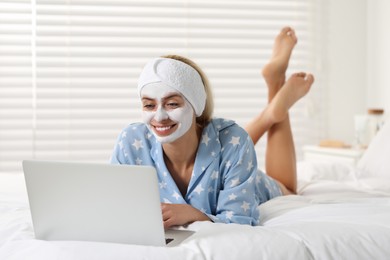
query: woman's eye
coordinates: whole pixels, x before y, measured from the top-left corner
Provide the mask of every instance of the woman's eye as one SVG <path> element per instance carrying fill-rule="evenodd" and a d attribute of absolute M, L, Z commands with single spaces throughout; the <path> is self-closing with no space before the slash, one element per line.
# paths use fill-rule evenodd
<path fill-rule="evenodd" d="M 179 103 L 173 102 L 169 102 L 171 103 L 167 103 L 167 106 L 172 109 L 172 108 L 176 108 L 179 107 Z"/>
<path fill-rule="evenodd" d="M 145 110 L 153 110 L 155 106 L 156 105 L 150 104 L 144 104 L 143 107 Z"/>

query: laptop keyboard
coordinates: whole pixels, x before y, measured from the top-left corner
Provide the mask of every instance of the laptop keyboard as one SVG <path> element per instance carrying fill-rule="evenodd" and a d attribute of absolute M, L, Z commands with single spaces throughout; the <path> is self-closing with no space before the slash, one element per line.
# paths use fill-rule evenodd
<path fill-rule="evenodd" d="M 165 239 L 166 245 L 167 245 L 175 239 L 171 238 L 167 238 Z"/>

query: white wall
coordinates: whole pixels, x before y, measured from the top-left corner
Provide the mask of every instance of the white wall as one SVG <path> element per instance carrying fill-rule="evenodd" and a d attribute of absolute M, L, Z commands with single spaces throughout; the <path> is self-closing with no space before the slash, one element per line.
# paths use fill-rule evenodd
<path fill-rule="evenodd" d="M 366 0 L 329 0 L 329 9 L 328 42 L 326 46 L 327 50 L 327 69 L 329 76 L 327 83 L 329 104 L 328 119 L 328 138 L 342 140 L 349 143 L 353 141 L 354 130 L 353 120 L 353 116 L 358 113 L 364 113 L 366 109 L 367 55 L 367 8 Z"/>
<path fill-rule="evenodd" d="M 371 1 L 367 0 L 368 20 L 368 39 L 367 60 L 368 64 L 367 87 L 366 93 L 367 97 L 367 106 L 372 107 L 384 107 L 387 118 L 390 111 L 390 44 L 389 24 L 390 24 L 390 0 L 379 0 Z"/>
<path fill-rule="evenodd" d="M 389 30 L 390 18 L 390 0 L 330 0 L 328 5 L 330 15 L 328 29 L 327 56 L 327 70 L 330 76 L 327 82 L 329 103 L 328 120 L 328 138 L 339 139 L 351 143 L 353 139 L 353 116 L 358 113 L 366 113 L 368 108 L 384 108 L 387 120 L 390 120 L 390 38 Z"/>

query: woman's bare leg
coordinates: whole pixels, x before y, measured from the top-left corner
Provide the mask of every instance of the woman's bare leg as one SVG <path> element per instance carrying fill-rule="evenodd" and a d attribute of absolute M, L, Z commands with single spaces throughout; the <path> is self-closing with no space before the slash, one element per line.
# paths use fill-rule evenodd
<path fill-rule="evenodd" d="M 288 65 L 292 50 L 297 41 L 294 31 L 288 27 L 282 29 L 279 35 L 276 37 L 271 61 L 263 68 L 263 75 L 268 87 L 269 92 L 268 96 L 269 104 L 265 110 L 256 118 L 245 127 L 255 144 L 263 134 L 268 130 L 268 140 L 266 152 L 266 170 L 267 174 L 279 182 L 282 190 L 284 194 L 296 193 L 297 178 L 296 175 L 296 163 L 295 150 L 288 113 L 288 109 L 298 100 L 308 92 L 314 80 L 313 76 L 302 73 L 294 74 L 288 81 L 282 89 L 282 87 L 285 82 L 285 73 Z"/>
<path fill-rule="evenodd" d="M 279 182 L 282 190 L 284 194 L 295 194 L 297 184 L 295 148 L 293 140 L 288 112 L 289 108 L 298 100 L 305 95 L 306 95 L 314 81 L 314 77 L 310 74 L 302 73 L 296 73 L 291 76 L 280 90 L 275 96 L 269 105 L 269 109 L 272 110 L 277 122 L 268 131 L 267 138 L 268 136 L 266 154 L 266 170 L 267 174 Z"/>
<path fill-rule="evenodd" d="M 275 39 L 272 56 L 268 64 L 263 68 L 262 73 L 268 88 L 268 101 L 270 103 L 279 90 L 283 85 L 285 81 L 285 73 L 287 69 L 290 57 L 293 49 L 297 42 L 294 30 L 289 27 L 284 27 Z M 245 128 L 252 139 L 254 144 L 270 129 L 270 127 L 276 123 L 272 114 L 272 111 L 267 107 L 265 110 L 248 123 Z"/>

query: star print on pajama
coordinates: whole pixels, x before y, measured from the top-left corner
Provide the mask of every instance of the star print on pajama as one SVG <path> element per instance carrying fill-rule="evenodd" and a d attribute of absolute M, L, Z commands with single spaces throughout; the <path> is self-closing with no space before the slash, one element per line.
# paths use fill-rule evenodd
<path fill-rule="evenodd" d="M 189 204 L 205 213 L 213 222 L 234 223 L 255 225 L 259 223 L 260 213 L 257 206 L 276 196 L 280 196 L 281 192 L 276 182 L 258 169 L 255 151 L 252 142 L 246 131 L 232 121 L 215 118 L 204 128 L 198 149 L 191 179 L 186 193 L 183 197 L 170 174 L 164 162 L 162 146 L 149 131 L 145 124 L 141 123 L 130 124 L 120 133 L 110 160 L 114 164 L 150 165 L 156 167 L 159 183 L 160 201 L 166 203 Z"/>

